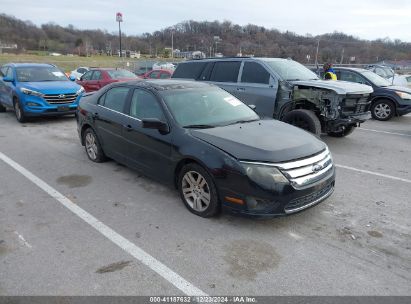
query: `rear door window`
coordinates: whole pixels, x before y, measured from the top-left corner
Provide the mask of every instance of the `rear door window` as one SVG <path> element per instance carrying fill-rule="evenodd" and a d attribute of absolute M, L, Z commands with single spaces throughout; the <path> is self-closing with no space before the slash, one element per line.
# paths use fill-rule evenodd
<path fill-rule="evenodd" d="M 86 73 L 81 77 L 81 80 L 90 80 L 92 75 L 93 71 L 90 71 Z"/>
<path fill-rule="evenodd" d="M 199 78 L 199 80 L 201 80 L 205 81 L 209 79 L 211 72 L 214 66 L 214 62 L 209 62 L 202 72 Z"/>
<path fill-rule="evenodd" d="M 149 74 L 149 78 L 153 79 L 157 79 L 160 73 L 159 71 L 154 71 Z"/>
<path fill-rule="evenodd" d="M 105 107 L 118 112 L 124 113 L 124 110 L 127 99 L 128 94 L 130 89 L 127 87 L 116 87 L 109 90 L 100 99 L 98 103 L 103 102 L 104 107 Z"/>
<path fill-rule="evenodd" d="M 362 83 L 360 84 L 366 83 L 365 79 L 364 79 L 360 76 L 355 73 L 348 71 L 341 71 L 340 74 L 340 79 L 338 80 L 349 81 L 349 82 Z"/>
<path fill-rule="evenodd" d="M 102 78 L 101 71 L 94 71 L 93 76 L 92 74 L 91 80 L 101 80 Z"/>
<path fill-rule="evenodd" d="M 239 69 L 240 69 L 241 62 L 239 61 L 228 61 L 224 62 L 216 62 L 214 66 L 213 70 L 211 74 L 210 81 L 219 82 L 237 82 Z"/>
<path fill-rule="evenodd" d="M 244 83 L 252 83 L 265 84 L 269 84 L 270 76 L 270 75 L 264 67 L 258 63 L 252 62 L 245 62 L 243 68 L 241 78 L 241 82 Z"/>
<path fill-rule="evenodd" d="M 208 62 L 190 62 L 186 63 L 180 63 L 174 73 L 172 77 L 173 78 L 195 79 L 198 79 L 200 75 L 207 63 Z"/>
<path fill-rule="evenodd" d="M 160 74 L 160 79 L 167 79 L 171 77 L 172 76 L 168 73 L 164 72 Z"/>

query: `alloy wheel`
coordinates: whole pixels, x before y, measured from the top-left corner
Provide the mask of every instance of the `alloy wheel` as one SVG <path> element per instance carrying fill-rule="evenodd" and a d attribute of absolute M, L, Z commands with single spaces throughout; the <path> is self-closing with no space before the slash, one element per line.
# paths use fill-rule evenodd
<path fill-rule="evenodd" d="M 201 212 L 207 209 L 210 204 L 211 195 L 210 194 L 210 189 L 208 184 L 205 178 L 199 173 L 195 171 L 189 171 L 185 173 L 182 179 L 182 190 L 184 198 L 189 206 L 194 210 L 198 212 Z"/>
<path fill-rule="evenodd" d="M 379 103 L 381 104 L 377 104 L 374 109 L 375 116 L 381 119 L 385 119 L 390 116 L 392 110 L 391 109 L 390 105 L 389 105 L 385 103 Z"/>
<path fill-rule="evenodd" d="M 92 160 L 96 160 L 97 158 L 98 153 L 98 149 L 95 137 L 91 132 L 86 133 L 85 142 L 86 150 L 88 155 Z"/>
<path fill-rule="evenodd" d="M 15 114 L 18 120 L 20 121 L 22 116 L 21 109 L 19 102 L 15 102 L 15 106 L 14 104 L 15 110 Z"/>

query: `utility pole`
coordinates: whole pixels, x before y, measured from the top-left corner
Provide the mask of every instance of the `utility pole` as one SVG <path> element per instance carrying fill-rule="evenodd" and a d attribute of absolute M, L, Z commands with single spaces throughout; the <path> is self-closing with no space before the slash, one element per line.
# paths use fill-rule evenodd
<path fill-rule="evenodd" d="M 118 21 L 119 27 L 119 39 L 120 57 L 122 57 L 122 51 L 121 34 L 121 28 L 120 23 L 123 22 L 123 18 L 122 13 L 118 12 L 117 11 L 116 18 L 117 23 Z"/>
<path fill-rule="evenodd" d="M 342 51 L 340 63 L 341 65 L 343 63 L 344 53 L 344 49 L 343 47 Z"/>
<path fill-rule="evenodd" d="M 214 58 L 216 55 L 217 51 L 217 47 L 218 43 L 221 43 L 222 39 L 218 36 L 214 36 L 213 38 L 215 43 Z"/>
<path fill-rule="evenodd" d="M 315 61 L 315 66 L 318 67 L 318 60 L 319 46 L 320 39 L 318 39 L 317 44 L 316 52 Z"/>
<path fill-rule="evenodd" d="M 174 39 L 173 41 L 174 33 L 174 29 L 172 29 L 171 32 L 171 57 L 173 60 L 174 56 Z"/>

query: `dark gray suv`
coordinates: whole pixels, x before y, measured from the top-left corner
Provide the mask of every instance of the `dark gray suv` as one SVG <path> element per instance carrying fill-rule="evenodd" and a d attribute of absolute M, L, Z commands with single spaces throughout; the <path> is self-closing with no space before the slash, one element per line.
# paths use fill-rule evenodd
<path fill-rule="evenodd" d="M 361 123 L 370 118 L 370 113 L 367 109 L 369 104 L 369 97 L 373 90 L 370 86 L 339 81 L 326 81 L 319 79 L 317 75 L 299 63 L 289 59 L 271 58 L 253 58 L 236 57 L 232 58 L 216 58 L 188 61 L 180 63 L 171 78 L 195 79 L 193 80 L 204 81 L 215 84 L 234 95 L 248 105 L 256 105 L 255 109 L 258 114 L 284 121 L 319 135 L 323 132 L 332 136 L 341 137 L 348 135 Z"/>

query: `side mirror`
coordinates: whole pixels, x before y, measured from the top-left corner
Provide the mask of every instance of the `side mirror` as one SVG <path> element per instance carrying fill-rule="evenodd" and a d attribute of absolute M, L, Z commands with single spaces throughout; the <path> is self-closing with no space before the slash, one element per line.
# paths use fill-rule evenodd
<path fill-rule="evenodd" d="M 3 77 L 3 81 L 6 82 L 12 82 L 15 80 L 13 78 L 9 77 L 5 76 L 7 77 Z"/>
<path fill-rule="evenodd" d="M 252 104 L 247 106 L 254 111 L 255 111 L 256 107 L 257 106 Z"/>
<path fill-rule="evenodd" d="M 168 125 L 164 122 L 156 118 L 146 118 L 142 120 L 142 124 L 143 128 L 154 129 L 156 129 L 160 131 L 160 133 L 165 134 L 170 132 Z"/>
<path fill-rule="evenodd" d="M 76 79 L 77 78 L 73 75 L 70 75 L 69 78 L 71 81 L 75 81 Z"/>

